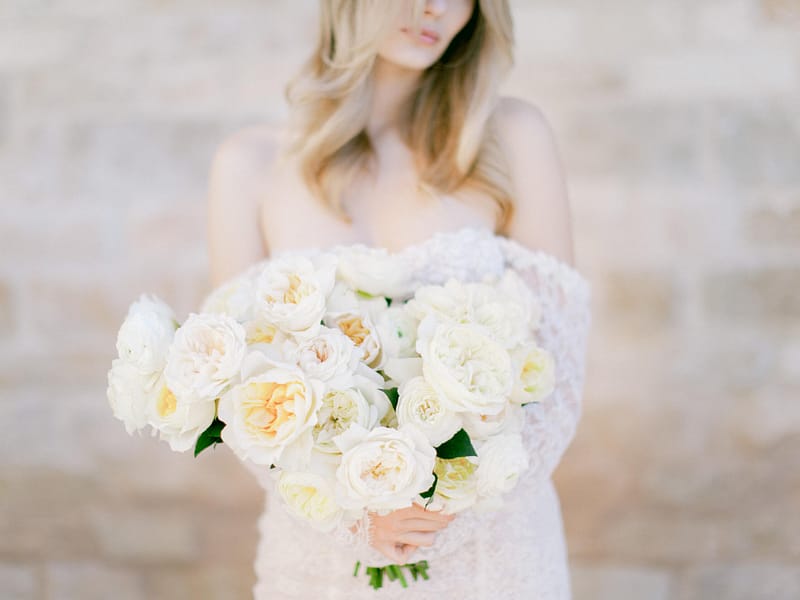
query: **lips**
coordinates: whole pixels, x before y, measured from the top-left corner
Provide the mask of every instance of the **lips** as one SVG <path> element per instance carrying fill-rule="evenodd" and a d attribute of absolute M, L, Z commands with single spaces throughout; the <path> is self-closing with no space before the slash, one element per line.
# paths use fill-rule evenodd
<path fill-rule="evenodd" d="M 420 37 L 426 41 L 430 43 L 434 43 L 438 42 L 440 36 L 437 32 L 431 29 L 426 28 L 422 28 L 420 32 Z M 404 27 L 401 31 L 408 33 L 412 33 L 409 28 Z"/>

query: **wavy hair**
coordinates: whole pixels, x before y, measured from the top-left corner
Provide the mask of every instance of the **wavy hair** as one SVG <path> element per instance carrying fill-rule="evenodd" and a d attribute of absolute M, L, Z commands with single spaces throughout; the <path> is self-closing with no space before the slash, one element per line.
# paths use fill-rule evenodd
<path fill-rule="evenodd" d="M 513 65 L 513 26 L 508 0 L 475 0 L 472 15 L 437 61 L 423 72 L 420 84 L 403 107 L 398 125 L 401 137 L 413 154 L 421 190 L 431 194 L 448 194 L 462 187 L 478 190 L 492 198 L 496 211 L 495 232 L 504 232 L 514 210 L 507 164 L 499 145 L 493 115 L 499 85 Z M 372 92 L 372 70 L 382 38 L 391 32 L 397 13 L 388 8 L 403 9 L 403 3 L 383 0 L 320 0 L 319 36 L 315 50 L 286 87 L 291 137 L 281 157 L 296 156 L 302 178 L 313 194 L 348 223 L 353 221 L 342 207 L 342 194 L 354 177 L 374 166 L 374 149 L 366 131 Z M 418 32 L 426 0 L 412 0 L 412 24 Z"/>

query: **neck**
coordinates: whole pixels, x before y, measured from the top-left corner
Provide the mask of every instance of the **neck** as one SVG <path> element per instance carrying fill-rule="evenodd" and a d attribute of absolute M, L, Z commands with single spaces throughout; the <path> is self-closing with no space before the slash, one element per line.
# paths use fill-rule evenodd
<path fill-rule="evenodd" d="M 384 60 L 379 55 L 376 59 L 373 71 L 373 94 L 371 110 L 366 129 L 372 139 L 377 139 L 383 132 L 394 128 L 400 115 L 400 108 L 410 97 L 417 88 L 421 80 L 422 72 L 416 69 L 405 68 Z"/>

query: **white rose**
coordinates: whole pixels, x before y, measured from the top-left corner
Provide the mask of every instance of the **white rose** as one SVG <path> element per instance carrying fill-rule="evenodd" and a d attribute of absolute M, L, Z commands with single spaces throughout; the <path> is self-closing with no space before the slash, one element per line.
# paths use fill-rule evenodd
<path fill-rule="evenodd" d="M 480 495 L 485 497 L 498 496 L 511 491 L 517 484 L 520 474 L 529 467 L 529 459 L 520 434 L 514 434 L 502 434 L 493 436 L 478 446 L 479 464 L 477 470 L 477 488 Z"/>
<path fill-rule="evenodd" d="M 416 356 L 415 348 L 417 337 L 417 329 L 419 322 L 403 305 L 393 305 L 380 312 L 376 320 L 376 326 L 381 346 L 387 359 L 394 358 L 407 358 Z"/>
<path fill-rule="evenodd" d="M 417 348 L 423 360 L 422 368 L 424 377 L 439 393 L 445 405 L 451 410 L 458 412 L 464 411 L 482 414 L 496 414 L 502 410 L 513 385 L 512 367 L 509 353 L 499 344 L 471 325 L 443 323 L 427 318 L 421 323 Z"/>
<path fill-rule="evenodd" d="M 430 488 L 434 481 L 433 470 L 436 456 L 434 448 L 416 428 L 408 426 L 393 429 L 381 426 L 369 431 L 353 423 L 346 432 L 336 438 L 336 443 L 342 453 L 341 463 L 337 471 L 337 500 L 344 508 L 355 509 L 366 508 L 370 510 L 388 511 L 411 506 L 417 495 Z"/>
<path fill-rule="evenodd" d="M 430 316 L 436 317 L 438 321 L 457 323 L 468 323 L 471 319 L 470 294 L 468 286 L 453 277 L 443 285 L 428 285 L 419 287 L 415 292 L 414 297 L 404 305 L 410 315 L 420 321 Z"/>
<path fill-rule="evenodd" d="M 354 342 L 338 328 L 323 327 L 316 336 L 298 344 L 293 354 L 294 359 L 302 370 L 310 376 L 321 380 L 335 386 L 339 382 L 346 382 L 350 380 L 357 369 L 362 351 L 357 348 Z"/>
<path fill-rule="evenodd" d="M 315 448 L 323 452 L 332 453 L 339 453 L 339 449 L 334 440 L 354 423 L 368 430 L 372 429 L 385 417 L 391 406 L 386 394 L 372 382 L 360 377 L 353 377 L 352 387 L 341 389 L 329 388 L 323 393 L 317 415 L 317 422 L 313 430 Z"/>
<path fill-rule="evenodd" d="M 462 428 L 462 423 L 459 416 L 445 407 L 436 390 L 422 377 L 418 376 L 411 379 L 402 384 L 398 390 L 397 417 L 399 426 L 410 424 L 419 428 L 433 446 L 437 446 L 451 438 L 456 432 Z"/>
<path fill-rule="evenodd" d="M 335 261 L 333 255 L 321 254 L 313 258 L 306 256 L 288 254 L 279 256 L 268 262 L 256 281 L 256 298 L 255 315 L 265 321 L 299 338 L 307 338 L 316 335 L 326 308 L 326 297 L 333 288 L 336 269 Z"/>
<path fill-rule="evenodd" d="M 385 362 L 379 336 L 373 321 L 368 312 L 354 311 L 329 313 L 325 318 L 325 324 L 330 327 L 338 328 L 353 342 L 360 352 L 360 359 L 368 366 L 377 370 L 381 368 Z"/>
<path fill-rule="evenodd" d="M 232 317 L 241 323 L 250 320 L 254 317 L 253 311 L 255 302 L 255 283 L 252 270 L 246 274 L 240 275 L 224 283 L 211 292 L 202 303 L 200 313 L 225 314 Z"/>
<path fill-rule="evenodd" d="M 129 436 L 135 431 L 143 429 L 147 424 L 147 406 L 153 400 L 155 387 L 160 374 L 142 373 L 135 364 L 120 358 L 112 360 L 112 366 L 108 373 L 107 397 L 114 416 L 123 422 Z"/>
<path fill-rule="evenodd" d="M 436 508 L 443 506 L 442 514 L 453 514 L 464 510 L 474 505 L 478 498 L 477 487 L 477 478 L 476 474 L 478 466 L 476 456 L 467 456 L 450 459 L 444 459 L 437 457 L 434 469 L 437 478 L 434 496 Z"/>
<path fill-rule="evenodd" d="M 289 334 L 282 331 L 275 325 L 267 322 L 262 319 L 256 318 L 243 323 L 246 334 L 246 340 L 247 344 L 252 346 L 260 344 L 278 344 L 290 338 Z"/>
<path fill-rule="evenodd" d="M 193 402 L 177 398 L 167 386 L 165 378 L 161 377 L 156 384 L 154 397 L 148 404 L 147 414 L 149 423 L 159 434 L 160 439 L 168 442 L 172 450 L 182 452 L 194 448 L 199 437 L 213 422 L 216 412 L 216 406 L 214 401 L 204 402 Z"/>
<path fill-rule="evenodd" d="M 173 311 L 167 304 L 155 297 L 143 294 L 138 300 L 130 305 L 127 315 L 117 334 L 116 346 L 119 356 L 143 373 L 155 373 L 163 370 L 169 348 L 178 325 Z"/>
<path fill-rule="evenodd" d="M 402 297 L 412 294 L 414 284 L 413 277 L 413 265 L 402 255 L 390 253 L 386 248 L 375 248 L 366 246 L 362 244 L 355 244 L 337 248 L 338 265 L 337 274 L 338 278 L 345 282 L 353 289 L 373 296 Z"/>
<path fill-rule="evenodd" d="M 541 304 L 535 296 L 530 286 L 516 270 L 509 268 L 504 271 L 496 288 L 500 292 L 506 295 L 507 298 L 521 306 L 524 314 L 524 322 L 527 322 L 529 330 L 535 330 L 539 328 L 541 322 L 542 312 Z"/>
<path fill-rule="evenodd" d="M 406 306 L 410 314 L 421 320 L 431 316 L 442 322 L 472 324 L 483 329 L 484 333 L 507 348 L 515 347 L 538 323 L 540 310 L 525 282 L 512 270 L 508 269 L 501 277 L 489 276 L 482 282 L 462 282 L 452 278 L 443 285 L 420 287 Z"/>
<path fill-rule="evenodd" d="M 198 314 L 192 313 L 177 331 L 168 355 L 164 373 L 167 385 L 172 392 L 183 401 L 207 402 L 216 399 L 238 375 L 246 352 L 245 330 L 236 320 L 226 315 Z"/>
<path fill-rule="evenodd" d="M 495 289 L 487 285 L 475 286 L 472 298 L 471 322 L 483 328 L 487 334 L 506 348 L 511 348 L 518 344 L 528 333 L 529 312 L 526 306 L 500 293 Z"/>
<path fill-rule="evenodd" d="M 312 430 L 317 421 L 317 411 L 324 384 L 306 376 L 296 365 L 277 361 L 258 351 L 252 351 L 245 358 L 241 373 L 242 382 L 234 387 L 219 400 L 218 409 L 219 418 L 226 423 L 221 435 L 224 442 L 243 460 L 250 460 L 259 465 L 275 465 L 282 468 L 301 470 L 307 466 L 312 446 Z"/>
<path fill-rule="evenodd" d="M 524 408 L 520 405 L 507 401 L 499 413 L 493 414 L 463 413 L 462 418 L 464 428 L 472 440 L 483 440 L 502 432 L 519 432 L 524 424 Z"/>
<path fill-rule="evenodd" d="M 522 404 L 541 401 L 552 393 L 555 387 L 555 363 L 551 353 L 534 343 L 530 343 L 512 351 L 511 355 L 516 375 L 516 381 L 510 397 L 512 401 Z"/>
<path fill-rule="evenodd" d="M 336 502 L 333 482 L 327 478 L 318 474 L 310 472 L 301 472 L 281 471 L 276 487 L 290 513 L 308 523 L 317 530 L 328 532 L 336 528 L 343 515 L 342 507 Z"/>

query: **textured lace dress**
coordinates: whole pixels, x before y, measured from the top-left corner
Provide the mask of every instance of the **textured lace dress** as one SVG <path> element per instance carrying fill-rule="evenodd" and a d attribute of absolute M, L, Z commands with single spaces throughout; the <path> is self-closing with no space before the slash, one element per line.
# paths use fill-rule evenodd
<path fill-rule="evenodd" d="M 370 587 L 363 565 L 384 566 L 392 562 L 369 545 L 368 518 L 355 535 L 342 528 L 332 533 L 321 533 L 294 519 L 281 506 L 271 478 L 260 467 L 244 462 L 265 490 L 265 506 L 258 523 L 260 537 L 255 562 L 257 582 L 253 590 L 255 600 L 348 600 L 390 598 L 422 600 L 561 599 L 571 598 L 568 563 L 560 504 L 550 476 L 573 438 L 581 412 L 581 401 L 590 320 L 590 284 L 577 270 L 548 253 L 529 249 L 510 239 L 481 228 L 469 227 L 450 232 L 441 232 L 396 254 L 411 262 L 419 284 L 441 284 L 451 277 L 474 282 L 489 273 L 498 273 L 513 267 L 536 293 L 543 310 L 538 342 L 556 358 L 556 390 L 544 401 L 527 405 L 523 437 L 532 462 L 512 491 L 504 496 L 504 506 L 495 512 L 479 513 L 467 510 L 437 534 L 434 547 L 417 549 L 408 562 L 428 559 L 430 580 L 408 578 L 408 589 L 384 578 L 384 586 L 377 591 Z M 358 559 L 363 563 L 358 578 L 353 576 L 353 566 Z"/>

